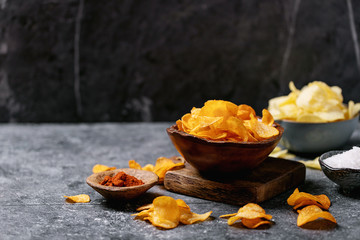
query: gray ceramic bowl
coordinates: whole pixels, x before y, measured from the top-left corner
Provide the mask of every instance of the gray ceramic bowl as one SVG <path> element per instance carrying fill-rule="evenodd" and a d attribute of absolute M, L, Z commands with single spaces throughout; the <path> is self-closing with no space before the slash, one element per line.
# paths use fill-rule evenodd
<path fill-rule="evenodd" d="M 349 120 L 340 121 L 336 122 L 324 123 L 304 123 L 292 121 L 285 120 L 281 120 L 277 121 L 284 129 L 284 133 L 280 142 L 281 145 L 294 152 L 305 153 L 323 153 L 334 149 L 338 149 L 345 145 L 358 125 L 358 114 L 357 116 Z"/>
<path fill-rule="evenodd" d="M 324 173 L 330 180 L 334 182 L 340 186 L 344 189 L 351 189 L 360 188 L 360 170 L 345 168 L 333 168 L 328 165 L 325 163 L 325 159 L 326 159 L 337 154 L 339 154 L 345 151 L 346 150 L 343 150 L 339 151 L 330 151 L 321 155 L 319 159 L 319 162 L 322 169 Z"/>

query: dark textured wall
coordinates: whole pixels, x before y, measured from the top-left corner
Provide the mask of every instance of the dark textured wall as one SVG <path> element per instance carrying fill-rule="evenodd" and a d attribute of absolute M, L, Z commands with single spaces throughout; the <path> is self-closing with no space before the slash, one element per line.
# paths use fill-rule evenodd
<path fill-rule="evenodd" d="M 162 121 L 175 120 L 194 106 L 200 107 L 207 99 L 222 99 L 251 105 L 258 111 L 267 106 L 267 102 L 270 98 L 288 93 L 288 82 L 293 80 L 298 88 L 311 81 L 318 80 L 341 87 L 346 101 L 351 99 L 360 102 L 360 58 L 359 54 L 360 16 L 360 2 L 352 0 L 266 0 L 233 0 L 175 1 L 145 0 L 141 1 L 125 0 L 121 1 L 75 0 L 0 0 L 0 122 L 29 122 Z"/>

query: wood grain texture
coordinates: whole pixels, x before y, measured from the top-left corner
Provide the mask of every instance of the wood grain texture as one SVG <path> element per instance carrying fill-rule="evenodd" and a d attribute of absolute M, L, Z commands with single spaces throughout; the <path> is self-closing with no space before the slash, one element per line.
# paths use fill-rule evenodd
<path fill-rule="evenodd" d="M 289 189 L 302 183 L 305 179 L 305 174 L 306 170 L 304 164 L 294 161 L 269 157 L 257 168 L 248 172 L 243 172 L 236 176 L 227 177 L 205 176 L 200 175 L 199 172 L 188 164 L 183 169 L 167 172 L 164 181 L 164 185 L 167 190 L 179 193 L 209 200 L 238 205 L 246 204 L 250 202 L 257 203 L 262 202 L 275 196 Z"/>

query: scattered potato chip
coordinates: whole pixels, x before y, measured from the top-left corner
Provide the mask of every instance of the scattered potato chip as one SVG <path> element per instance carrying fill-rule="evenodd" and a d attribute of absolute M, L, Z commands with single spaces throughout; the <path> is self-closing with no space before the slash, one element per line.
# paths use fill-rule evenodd
<path fill-rule="evenodd" d="M 128 163 L 130 168 L 137 169 L 142 169 L 141 165 L 134 160 L 129 160 L 129 162 Z"/>
<path fill-rule="evenodd" d="M 147 164 L 147 165 L 143 167 L 134 160 L 130 160 L 129 163 L 129 167 L 131 168 L 140 169 L 144 170 L 151 171 L 158 175 L 159 179 L 159 183 L 163 182 L 165 175 L 167 171 L 177 169 L 175 168 L 180 168 L 184 167 L 185 161 L 182 157 L 178 157 L 177 159 L 178 163 L 175 163 L 172 159 L 163 157 L 159 157 L 156 161 L 155 167 L 151 164 Z"/>
<path fill-rule="evenodd" d="M 281 148 L 277 146 L 270 154 L 269 156 L 271 157 L 278 158 L 290 159 L 294 159 L 296 156 L 293 154 L 288 153 L 288 150 L 286 149 L 281 149 Z"/>
<path fill-rule="evenodd" d="M 249 219 L 243 218 L 241 221 L 244 226 L 248 228 L 253 229 L 259 227 L 261 225 L 268 224 L 272 223 L 270 221 L 261 219 L 262 218 Z"/>
<path fill-rule="evenodd" d="M 63 196 L 66 198 L 66 202 L 71 203 L 85 203 L 90 202 L 90 198 L 89 195 L 83 194 L 79 194 L 81 195 L 69 196 Z"/>
<path fill-rule="evenodd" d="M 319 81 L 314 81 L 305 86 L 301 90 L 297 90 L 293 82 L 288 83 L 291 91 L 290 95 L 277 97 L 270 100 L 268 108 L 275 120 L 282 120 L 280 119 L 291 120 L 301 122 L 311 122 L 315 123 L 322 122 L 332 122 L 341 120 L 350 119 L 357 115 L 360 110 L 360 103 L 354 104 L 354 101 L 349 101 L 347 108 L 343 103 L 342 91 L 338 86 L 329 87 L 326 83 Z"/>
<path fill-rule="evenodd" d="M 261 225 L 266 224 L 270 224 L 271 222 L 267 220 L 272 220 L 272 216 L 268 214 L 266 214 L 264 209 L 257 204 L 251 203 L 249 203 L 239 209 L 237 213 L 222 215 L 219 217 L 224 218 L 229 217 L 228 221 L 228 225 L 233 225 L 237 220 L 241 220 L 242 224 L 247 227 L 250 228 L 256 228 Z"/>
<path fill-rule="evenodd" d="M 299 192 L 298 188 L 296 188 L 294 192 L 290 196 L 287 200 L 287 203 L 295 209 L 297 209 L 304 206 L 311 205 L 316 205 L 326 210 L 330 208 L 331 203 L 329 198 L 325 195 L 324 194 L 320 195 L 314 195 L 307 193 L 303 192 Z"/>
<path fill-rule="evenodd" d="M 332 214 L 326 211 L 324 211 L 319 207 L 315 205 L 310 205 L 298 211 L 299 215 L 297 221 L 297 226 L 301 227 L 302 226 L 307 223 L 310 222 L 317 220 L 319 218 L 327 219 L 328 220 L 334 223 L 337 223 L 335 218 L 332 215 Z"/>
<path fill-rule="evenodd" d="M 309 160 L 305 161 L 301 160 L 299 162 L 303 163 L 306 167 L 315 169 L 320 170 L 321 170 L 321 167 L 319 161 L 319 157 L 317 157 L 313 160 Z"/>
<path fill-rule="evenodd" d="M 179 223 L 188 225 L 200 221 L 204 221 L 211 215 L 212 211 L 202 214 L 198 214 L 191 212 L 190 208 L 183 200 L 179 199 L 176 200 L 170 197 L 166 196 L 161 196 L 154 199 L 152 204 L 148 204 L 141 207 L 136 210 L 141 212 L 134 214 L 136 219 L 148 220 L 154 225 L 162 228 L 169 229 L 177 227 Z"/>
<path fill-rule="evenodd" d="M 181 199 L 177 199 L 176 201 L 180 210 L 180 222 L 187 225 L 192 224 L 199 221 L 204 221 L 211 215 L 212 211 L 202 214 L 198 214 L 193 212 L 191 212 L 190 207 Z"/>
<path fill-rule="evenodd" d="M 256 116 L 255 110 L 251 107 L 245 104 L 242 104 L 238 106 L 228 101 L 218 100 L 208 100 L 202 108 L 193 108 L 190 113 L 185 114 L 181 119 L 176 122 L 178 129 L 192 135 L 210 140 L 219 141 L 252 142 L 270 138 L 279 134 L 279 131 L 273 126 L 274 120 L 271 114 L 265 108 L 263 111 L 263 116 L 261 122 Z"/>
<path fill-rule="evenodd" d="M 146 165 L 141 169 L 143 170 L 150 171 L 154 171 L 154 166 L 152 164 L 148 164 Z"/>
<path fill-rule="evenodd" d="M 295 159 L 296 157 L 296 155 L 290 153 L 289 154 L 287 149 L 283 149 L 277 146 L 270 154 L 269 156 L 271 157 L 278 158 L 291 159 Z M 318 160 L 320 158 L 318 157 L 317 157 L 313 160 L 297 160 L 302 163 L 306 166 L 306 167 L 318 170 L 321 170 L 321 167 Z"/>
<path fill-rule="evenodd" d="M 92 171 L 94 172 L 92 173 L 97 173 L 107 171 L 114 170 L 117 168 L 115 167 L 109 167 L 105 165 L 97 164 L 95 166 L 94 164 Z"/>

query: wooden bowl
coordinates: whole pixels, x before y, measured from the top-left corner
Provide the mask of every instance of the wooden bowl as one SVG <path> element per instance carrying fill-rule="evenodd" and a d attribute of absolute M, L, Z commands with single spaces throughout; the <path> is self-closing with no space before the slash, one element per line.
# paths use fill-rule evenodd
<path fill-rule="evenodd" d="M 138 197 L 144 193 L 158 182 L 158 177 L 155 173 L 148 171 L 136 169 L 126 168 L 118 169 L 110 171 L 106 171 L 98 173 L 93 174 L 86 179 L 87 184 L 107 199 L 118 200 L 129 200 Z M 121 171 L 127 174 L 135 177 L 143 181 L 144 183 L 143 185 L 127 187 L 122 187 L 106 186 L 99 184 L 105 176 L 109 176 L 113 177 L 115 175 Z"/>
<path fill-rule="evenodd" d="M 177 126 L 174 125 L 166 129 L 169 136 L 176 149 L 185 159 L 189 163 L 201 173 L 210 174 L 221 174 L 234 173 L 255 168 L 264 161 L 277 145 L 283 133 L 283 128 L 275 122 L 273 126 L 279 130 L 279 134 L 269 139 L 257 142 L 235 142 L 215 141 L 203 139 L 178 130 Z"/>

